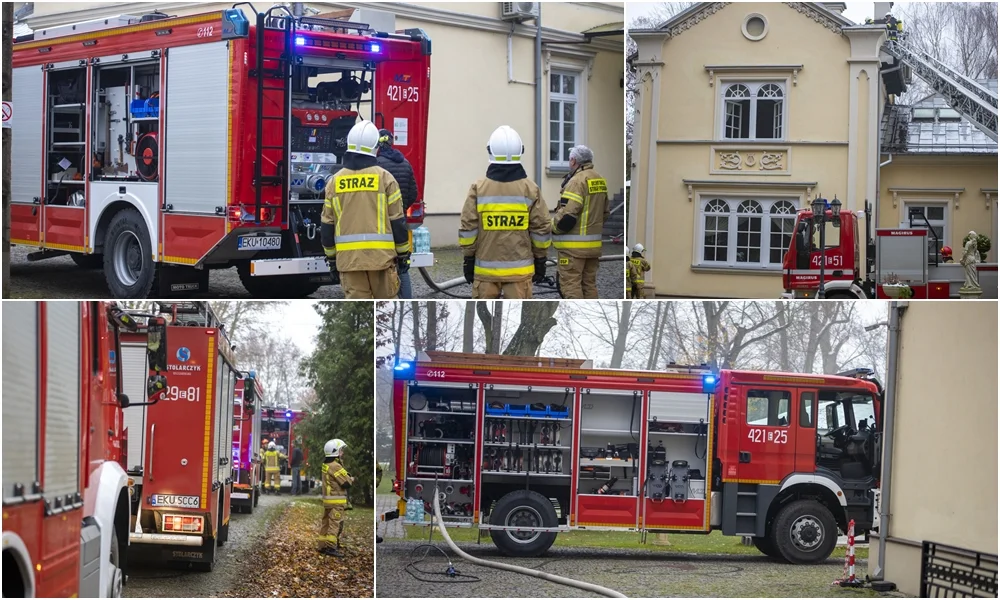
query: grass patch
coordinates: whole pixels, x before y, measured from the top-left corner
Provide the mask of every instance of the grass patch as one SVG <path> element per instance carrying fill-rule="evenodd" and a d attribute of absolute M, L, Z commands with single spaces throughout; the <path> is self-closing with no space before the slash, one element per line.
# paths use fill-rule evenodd
<path fill-rule="evenodd" d="M 668 545 L 654 544 L 658 537 L 654 534 L 647 535 L 647 544 L 641 544 L 640 533 L 621 531 L 597 531 L 575 530 L 558 534 L 554 545 L 566 547 L 584 547 L 644 550 L 701 554 L 740 555 L 757 555 L 761 553 L 753 546 L 746 546 L 741 543 L 741 538 L 737 536 L 724 536 L 720 531 L 714 531 L 708 534 L 680 534 L 671 533 L 667 535 Z M 449 528 L 449 535 L 457 542 L 476 542 L 478 530 L 474 528 Z M 405 526 L 406 539 L 415 540 L 427 539 L 428 527 Z M 855 554 L 858 559 L 868 559 L 868 548 L 856 547 Z M 843 558 L 845 554 L 845 547 L 836 547 L 831 557 Z M 492 543 L 488 532 L 483 532 L 482 543 Z M 435 527 L 434 538 L 441 538 Z"/>
<path fill-rule="evenodd" d="M 376 495 L 387 494 L 392 494 L 392 477 L 385 473 L 384 472 L 381 483 L 377 486 L 376 491 Z"/>

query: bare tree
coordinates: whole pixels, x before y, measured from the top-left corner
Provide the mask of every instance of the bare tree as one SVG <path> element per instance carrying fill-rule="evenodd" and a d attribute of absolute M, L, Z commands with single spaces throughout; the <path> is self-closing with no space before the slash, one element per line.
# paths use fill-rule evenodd
<path fill-rule="evenodd" d="M 463 352 L 468 353 L 472 353 L 474 348 L 474 337 L 475 311 L 476 303 L 469 301 L 465 303 L 463 325 Z"/>
<path fill-rule="evenodd" d="M 211 307 L 221 322 L 225 324 L 225 330 L 231 340 L 238 340 L 242 336 L 250 332 L 259 332 L 266 327 L 261 323 L 261 318 L 276 308 L 286 303 L 283 302 L 233 301 L 216 301 L 211 303 Z"/>
<path fill-rule="evenodd" d="M 437 302 L 431 301 L 426 302 L 427 310 L 427 332 L 425 345 L 427 350 L 438 350 L 438 308 Z"/>
<path fill-rule="evenodd" d="M 521 302 L 520 323 L 510 342 L 502 354 L 506 355 L 533 356 L 537 354 L 547 334 L 558 323 L 553 316 L 561 303 L 557 301 L 533 301 L 531 302 Z M 496 311 L 500 311 L 499 306 Z"/>
<path fill-rule="evenodd" d="M 299 397 L 305 382 L 300 373 L 299 366 L 304 357 L 300 349 L 292 340 L 267 331 L 248 330 L 237 348 L 236 353 L 238 366 L 243 370 L 255 370 L 264 391 L 264 401 L 269 404 L 291 406 Z"/>

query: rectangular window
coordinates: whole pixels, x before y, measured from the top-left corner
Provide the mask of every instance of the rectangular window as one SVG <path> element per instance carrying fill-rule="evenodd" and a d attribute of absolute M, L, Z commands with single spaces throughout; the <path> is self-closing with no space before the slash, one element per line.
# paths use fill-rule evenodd
<path fill-rule="evenodd" d="M 780 268 L 783 256 L 791 243 L 797 207 L 791 200 L 735 199 L 712 198 L 702 201 L 701 220 L 702 231 L 700 256 L 702 265 L 710 266 L 769 267 Z"/>
<path fill-rule="evenodd" d="M 723 139 L 774 140 L 783 139 L 784 134 L 785 108 L 784 85 L 779 82 L 740 82 L 721 85 L 723 112 L 722 134 Z"/>
<path fill-rule="evenodd" d="M 815 396 L 814 392 L 802 392 L 800 395 L 800 426 L 806 428 L 812 428 L 814 424 L 813 410 L 814 411 Z"/>
<path fill-rule="evenodd" d="M 579 74 L 561 71 L 551 71 L 549 77 L 549 122 L 550 126 L 549 143 L 549 164 L 557 166 L 568 166 L 570 149 L 576 144 L 579 137 L 578 132 L 580 95 L 579 90 Z"/>
<path fill-rule="evenodd" d="M 947 203 L 905 203 L 905 221 L 901 227 L 910 228 L 912 223 L 912 228 L 930 228 L 936 236 L 929 233 L 927 238 L 928 250 L 928 263 L 932 264 L 943 246 L 948 245 L 947 241 L 948 228 L 948 218 Z"/>
<path fill-rule="evenodd" d="M 747 394 L 747 424 L 759 426 L 788 426 L 790 422 L 790 414 L 791 396 L 790 392 L 782 390 L 750 390 Z"/>

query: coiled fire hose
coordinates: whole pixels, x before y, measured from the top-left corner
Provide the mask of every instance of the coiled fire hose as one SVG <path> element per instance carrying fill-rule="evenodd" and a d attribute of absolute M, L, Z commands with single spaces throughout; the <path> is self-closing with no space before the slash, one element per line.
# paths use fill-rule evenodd
<path fill-rule="evenodd" d="M 466 561 L 485 567 L 509 571 L 546 580 L 558 584 L 572 587 L 608 597 L 617 598 L 628 598 L 624 594 L 602 586 L 579 581 L 532 569 L 473 557 L 460 549 L 450 537 L 440 515 L 440 503 L 438 491 L 435 486 L 434 501 L 434 515 L 439 531 L 451 550 Z"/>

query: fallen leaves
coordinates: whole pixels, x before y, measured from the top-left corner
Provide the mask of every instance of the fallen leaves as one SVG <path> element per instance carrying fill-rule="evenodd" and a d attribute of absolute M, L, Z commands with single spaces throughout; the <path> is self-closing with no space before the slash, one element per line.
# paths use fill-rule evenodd
<path fill-rule="evenodd" d="M 280 598 L 297 597 L 350 597 L 354 598 L 373 597 L 374 583 L 374 515 L 371 509 L 357 509 L 346 512 L 341 544 L 342 559 L 320 554 L 317 550 L 317 540 L 323 509 L 319 499 L 297 499 L 283 506 L 283 512 L 271 522 L 263 542 L 251 552 L 245 582 L 229 592 L 226 596 L 243 598 L 262 597 Z"/>

